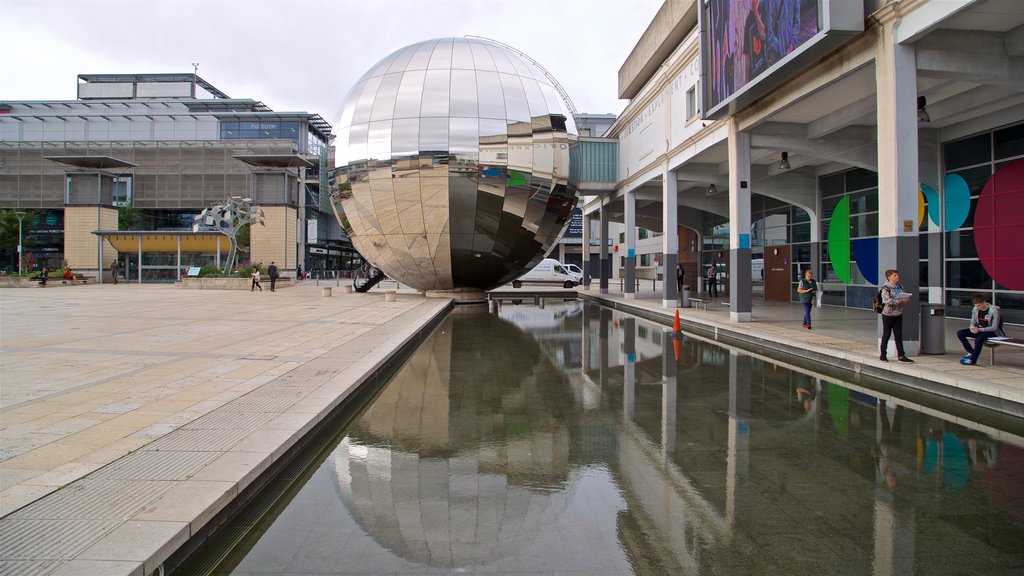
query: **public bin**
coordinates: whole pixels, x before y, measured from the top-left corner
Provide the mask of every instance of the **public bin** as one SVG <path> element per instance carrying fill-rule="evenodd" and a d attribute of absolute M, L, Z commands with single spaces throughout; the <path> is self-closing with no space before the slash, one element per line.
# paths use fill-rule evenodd
<path fill-rule="evenodd" d="M 681 301 L 680 308 L 690 308 L 690 296 L 691 290 L 688 285 L 684 285 L 682 289 L 681 296 Z"/>
<path fill-rule="evenodd" d="M 925 303 L 921 305 L 921 327 L 920 352 L 923 354 L 945 354 L 945 348 L 944 305 L 932 303 Z"/>

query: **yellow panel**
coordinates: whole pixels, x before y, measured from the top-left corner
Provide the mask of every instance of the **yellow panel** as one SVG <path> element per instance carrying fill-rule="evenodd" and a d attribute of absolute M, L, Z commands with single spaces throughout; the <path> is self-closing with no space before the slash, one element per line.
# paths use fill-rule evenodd
<path fill-rule="evenodd" d="M 181 236 L 181 251 L 189 253 L 216 253 L 218 241 L 220 244 L 220 252 L 225 255 L 230 249 L 230 242 L 228 238 L 220 234 L 195 234 L 197 235 Z M 171 235 L 155 233 L 142 235 L 142 251 L 146 253 L 162 252 L 167 253 L 176 253 L 178 249 L 177 235 Z M 126 253 L 137 253 L 139 249 L 139 235 L 104 235 L 116 251 Z"/>

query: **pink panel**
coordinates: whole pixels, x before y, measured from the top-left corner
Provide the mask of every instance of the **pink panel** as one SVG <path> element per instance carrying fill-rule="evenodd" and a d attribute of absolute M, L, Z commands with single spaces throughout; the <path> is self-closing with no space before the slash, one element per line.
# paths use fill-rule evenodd
<path fill-rule="evenodd" d="M 1008 289 L 1024 290 L 1024 160 L 1018 160 L 1001 167 L 986 184 L 978 199 L 975 211 L 974 222 L 975 241 L 981 263 L 990 276 Z"/>

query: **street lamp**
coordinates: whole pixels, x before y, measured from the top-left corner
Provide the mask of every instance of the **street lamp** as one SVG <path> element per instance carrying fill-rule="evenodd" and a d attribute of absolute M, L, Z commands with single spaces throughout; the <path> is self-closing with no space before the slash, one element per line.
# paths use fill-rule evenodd
<path fill-rule="evenodd" d="M 19 265 L 18 272 L 20 276 L 22 273 L 23 248 L 22 239 L 22 222 L 23 218 L 28 214 L 23 211 L 16 211 L 15 214 L 18 219 L 19 227 L 18 250 L 18 263 Z"/>

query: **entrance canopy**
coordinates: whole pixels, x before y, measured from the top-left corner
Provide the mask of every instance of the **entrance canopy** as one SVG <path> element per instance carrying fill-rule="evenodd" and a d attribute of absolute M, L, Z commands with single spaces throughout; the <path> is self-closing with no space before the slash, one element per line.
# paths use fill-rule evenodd
<path fill-rule="evenodd" d="M 108 240 L 112 247 L 119 252 L 136 253 L 140 251 L 146 253 L 174 253 L 178 251 L 180 242 L 180 251 L 188 253 L 227 253 L 230 249 L 230 241 L 227 236 L 218 232 L 166 231 L 120 231 L 98 230 L 93 233 Z"/>

